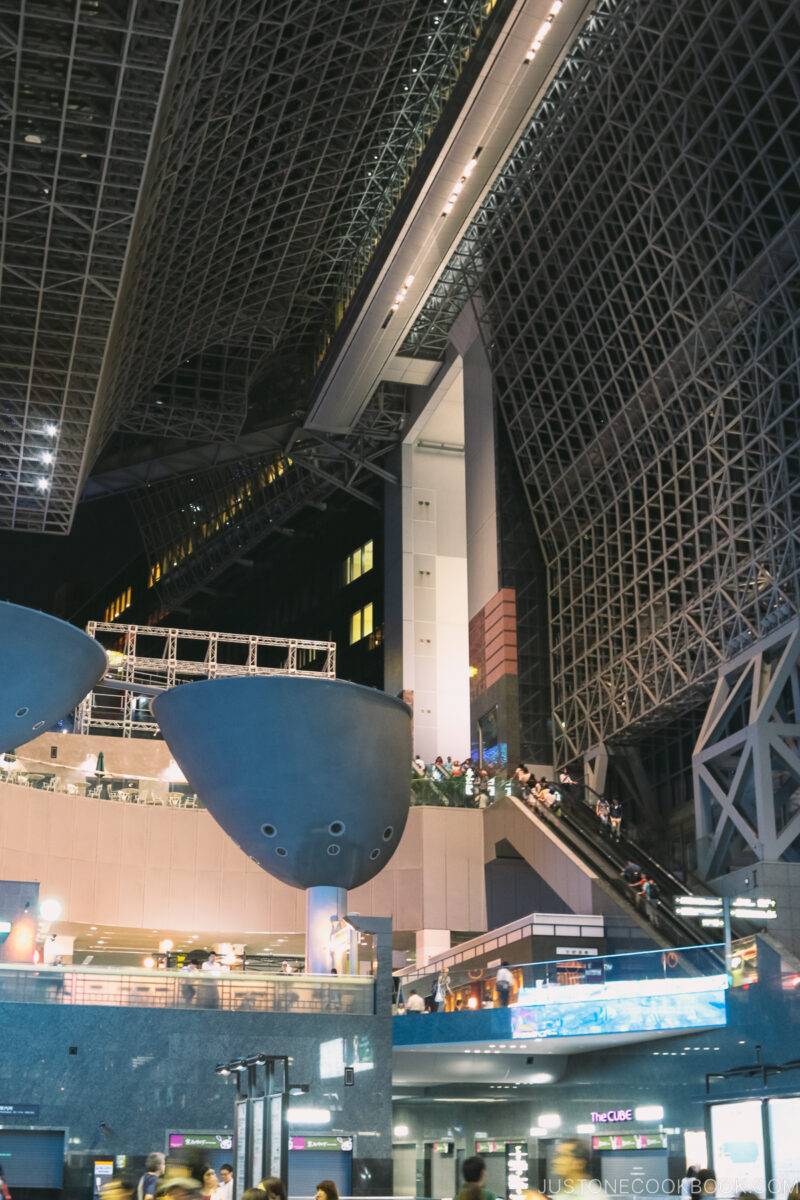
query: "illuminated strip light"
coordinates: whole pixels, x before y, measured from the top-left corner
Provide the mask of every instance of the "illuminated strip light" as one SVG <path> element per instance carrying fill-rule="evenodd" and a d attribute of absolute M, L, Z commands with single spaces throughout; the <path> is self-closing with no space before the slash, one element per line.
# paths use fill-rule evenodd
<path fill-rule="evenodd" d="M 409 289 L 414 280 L 414 275 L 410 273 L 405 280 L 402 286 L 398 292 L 382 325 L 382 329 L 386 328 L 392 317 L 406 297 Z"/>
<path fill-rule="evenodd" d="M 455 205 L 457 199 L 469 177 L 477 164 L 477 161 L 482 151 L 482 147 L 478 146 L 474 152 L 473 156 L 465 167 L 464 172 L 455 186 L 442 212 L 442 217 L 446 217 Z"/>
<path fill-rule="evenodd" d="M 524 58 L 524 63 L 528 64 L 533 61 L 552 25 L 555 17 L 563 6 L 563 0 L 554 0 L 551 9 L 540 28 Z"/>

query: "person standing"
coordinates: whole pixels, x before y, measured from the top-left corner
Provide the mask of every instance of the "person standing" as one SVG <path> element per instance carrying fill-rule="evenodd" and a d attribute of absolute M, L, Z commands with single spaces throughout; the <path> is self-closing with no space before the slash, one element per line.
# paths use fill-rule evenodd
<path fill-rule="evenodd" d="M 159 1152 L 152 1152 L 146 1159 L 144 1174 L 139 1179 L 136 1195 L 138 1200 L 154 1200 L 159 1178 L 163 1175 L 165 1167 L 165 1156 Z"/>
<path fill-rule="evenodd" d="M 619 799 L 612 799 L 610 806 L 610 815 L 611 837 L 618 843 L 621 838 L 621 830 L 624 813 L 623 806 Z"/>
<path fill-rule="evenodd" d="M 425 1002 L 415 989 L 411 989 L 405 1007 L 406 1013 L 425 1013 Z"/>
<path fill-rule="evenodd" d="M 608 801 L 605 797 L 601 797 L 597 803 L 595 811 L 601 823 L 601 827 L 603 836 L 609 836 L 610 806 Z"/>
<path fill-rule="evenodd" d="M 508 1007 L 510 998 L 511 989 L 514 982 L 514 978 L 509 968 L 509 963 L 505 960 L 503 960 L 496 976 L 496 988 L 500 1005 L 502 1007 Z"/>
<path fill-rule="evenodd" d="M 448 994 L 453 994 L 450 982 L 449 968 L 444 967 L 439 974 L 434 992 L 434 1011 L 443 1011 L 445 1007 Z"/>
<path fill-rule="evenodd" d="M 329 1179 L 318 1182 L 314 1200 L 339 1200 L 339 1194 L 336 1184 Z"/>
<path fill-rule="evenodd" d="M 0 1197 L 3 1200 L 12 1200 L 11 1192 L 5 1179 L 4 1172 L 2 1165 L 0 1163 Z"/>
<path fill-rule="evenodd" d="M 234 1173 L 232 1164 L 225 1163 L 220 1166 L 220 1183 L 218 1191 L 218 1196 L 219 1200 L 233 1200 Z"/>

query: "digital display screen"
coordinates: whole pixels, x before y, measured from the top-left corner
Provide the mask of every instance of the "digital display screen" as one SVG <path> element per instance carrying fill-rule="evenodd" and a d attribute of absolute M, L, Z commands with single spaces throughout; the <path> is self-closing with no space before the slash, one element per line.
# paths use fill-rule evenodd
<path fill-rule="evenodd" d="M 519 1004 L 511 1009 L 512 1037 L 517 1038 L 579 1036 L 640 1031 L 718 1027 L 726 1024 L 725 990 L 728 979 L 724 976 L 672 981 L 644 980 L 623 983 L 525 989 Z"/>

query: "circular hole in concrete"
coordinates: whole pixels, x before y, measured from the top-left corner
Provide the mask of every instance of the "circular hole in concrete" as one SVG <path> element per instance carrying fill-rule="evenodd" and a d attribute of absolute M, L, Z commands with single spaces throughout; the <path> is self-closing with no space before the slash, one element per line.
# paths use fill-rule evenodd
<path fill-rule="evenodd" d="M 382 837 L 384 841 L 388 841 L 392 838 L 394 830 L 392 826 L 388 826 L 384 829 Z"/>
<path fill-rule="evenodd" d="M 285 847 L 280 847 L 276 847 L 276 854 L 279 856 L 284 857 L 287 855 L 287 851 Z"/>
<path fill-rule="evenodd" d="M 327 855 L 334 856 L 340 854 L 340 846 L 336 844 L 330 844 L 327 848 Z"/>
<path fill-rule="evenodd" d="M 271 838 L 275 836 L 277 832 L 276 828 L 273 824 L 269 823 L 262 824 L 261 830 L 263 835 L 269 838 Z"/>
<path fill-rule="evenodd" d="M 379 848 L 374 848 L 370 853 L 369 857 L 371 861 L 375 860 L 379 857 L 381 852 Z"/>
<path fill-rule="evenodd" d="M 21 718 L 25 716 L 29 713 L 29 707 L 23 706 L 18 709 L 15 714 L 16 718 Z"/>
<path fill-rule="evenodd" d="M 331 836 L 337 837 L 342 835 L 345 831 L 345 824 L 340 820 L 334 820 L 328 827 L 328 831 Z"/>

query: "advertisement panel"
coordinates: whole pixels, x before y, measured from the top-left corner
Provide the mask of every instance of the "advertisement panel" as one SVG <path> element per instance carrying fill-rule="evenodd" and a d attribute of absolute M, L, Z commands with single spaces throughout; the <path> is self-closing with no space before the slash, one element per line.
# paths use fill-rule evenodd
<path fill-rule="evenodd" d="M 755 1100 L 733 1103 L 711 1105 L 711 1135 L 713 1166 L 717 1180 L 717 1196 L 736 1196 L 743 1191 L 752 1192 L 759 1196 L 766 1195 L 766 1180 L 761 1101 Z"/>

